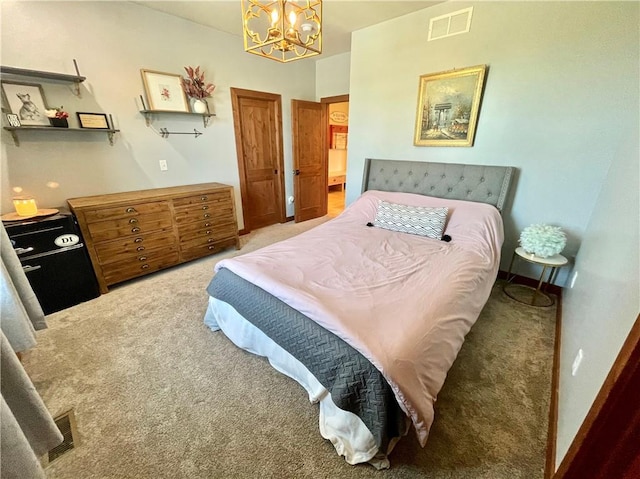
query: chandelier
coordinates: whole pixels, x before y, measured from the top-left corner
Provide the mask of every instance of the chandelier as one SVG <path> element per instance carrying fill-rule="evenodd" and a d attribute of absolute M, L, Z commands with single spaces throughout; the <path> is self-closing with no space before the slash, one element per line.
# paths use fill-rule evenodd
<path fill-rule="evenodd" d="M 320 54 L 322 50 L 322 0 L 306 0 L 300 1 L 278 0 L 242 0 L 243 28 L 245 51 L 284 63 Z"/>

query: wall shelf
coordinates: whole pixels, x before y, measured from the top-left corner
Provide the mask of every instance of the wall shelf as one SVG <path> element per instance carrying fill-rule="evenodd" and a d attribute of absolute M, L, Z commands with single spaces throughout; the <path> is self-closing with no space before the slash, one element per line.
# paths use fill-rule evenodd
<path fill-rule="evenodd" d="M 80 84 L 86 80 L 86 77 L 80 75 L 79 72 L 76 60 L 74 58 L 73 62 L 77 74 L 75 75 L 52 72 L 20 68 L 8 66 L 0 66 L 0 73 L 2 73 L 3 77 L 6 75 L 24 77 L 39 78 L 44 80 L 65 82 L 70 83 L 75 83 L 74 92 L 76 96 L 80 97 Z"/>
<path fill-rule="evenodd" d="M 13 138 L 15 145 L 19 147 L 20 145 L 18 136 L 18 132 L 35 131 L 63 132 L 70 132 L 93 133 L 97 132 L 106 133 L 108 137 L 110 145 L 114 145 L 114 134 L 121 131 L 117 129 L 100 129 L 78 128 L 65 128 L 42 126 L 23 126 L 19 127 L 2 127 L 6 130 L 10 132 Z"/>
<path fill-rule="evenodd" d="M 208 125 L 211 117 L 215 117 L 217 115 L 214 113 L 204 113 L 184 112 L 161 110 L 150 110 L 146 109 L 144 110 L 140 110 L 140 113 L 144 115 L 147 126 L 151 126 L 153 119 L 153 115 L 165 115 L 165 114 L 198 116 L 202 117 L 205 129 Z"/>

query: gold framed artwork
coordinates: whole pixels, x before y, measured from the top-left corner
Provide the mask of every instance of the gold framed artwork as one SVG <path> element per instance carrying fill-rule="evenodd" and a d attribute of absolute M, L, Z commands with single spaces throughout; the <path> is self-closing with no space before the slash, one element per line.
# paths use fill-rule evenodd
<path fill-rule="evenodd" d="M 414 146 L 473 146 L 476 127 L 487 69 L 486 64 L 477 66 L 437 73 L 421 75 L 419 83 L 419 91 L 414 139 Z"/>
<path fill-rule="evenodd" d="M 151 70 L 141 69 L 141 74 L 147 99 L 149 104 L 149 110 L 181 112 L 190 112 L 188 101 L 185 93 L 182 87 L 180 75 L 155 71 Z"/>

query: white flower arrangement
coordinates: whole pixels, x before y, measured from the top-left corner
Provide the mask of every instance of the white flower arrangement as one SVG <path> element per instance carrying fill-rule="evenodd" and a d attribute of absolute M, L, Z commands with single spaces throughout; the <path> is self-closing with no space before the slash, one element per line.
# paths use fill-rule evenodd
<path fill-rule="evenodd" d="M 544 224 L 535 224 L 525 228 L 522 232 L 520 236 L 519 242 L 526 252 L 533 254 L 541 258 L 546 258 L 560 253 L 566 245 L 566 236 L 560 227 L 552 226 Z"/>

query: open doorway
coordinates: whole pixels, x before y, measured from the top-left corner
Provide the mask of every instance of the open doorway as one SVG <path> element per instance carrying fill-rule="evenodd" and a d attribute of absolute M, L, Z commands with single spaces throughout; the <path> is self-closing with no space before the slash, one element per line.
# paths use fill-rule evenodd
<path fill-rule="evenodd" d="M 329 216 L 334 217 L 340 214 L 345 207 L 346 173 L 347 169 L 348 135 L 349 101 L 349 95 L 343 95 L 338 97 L 322 98 L 322 103 L 327 103 L 328 158 L 327 165 L 328 171 L 327 212 Z"/>

